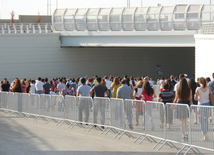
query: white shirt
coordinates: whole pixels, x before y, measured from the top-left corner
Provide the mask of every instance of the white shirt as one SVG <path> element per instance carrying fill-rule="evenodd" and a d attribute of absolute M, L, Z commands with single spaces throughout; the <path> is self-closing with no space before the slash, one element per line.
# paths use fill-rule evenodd
<path fill-rule="evenodd" d="M 174 90 L 175 92 L 178 88 L 179 84 L 179 81 L 176 85 L 175 83 Z"/>
<path fill-rule="evenodd" d="M 111 81 L 107 79 L 106 81 L 105 79 L 106 85 L 106 86 L 109 90 L 112 83 Z"/>
<path fill-rule="evenodd" d="M 31 88 L 30 92 L 31 94 L 35 94 L 35 84 L 31 84 Z"/>
<path fill-rule="evenodd" d="M 36 91 L 41 91 L 43 87 L 44 83 L 40 81 L 38 81 L 35 85 Z"/>

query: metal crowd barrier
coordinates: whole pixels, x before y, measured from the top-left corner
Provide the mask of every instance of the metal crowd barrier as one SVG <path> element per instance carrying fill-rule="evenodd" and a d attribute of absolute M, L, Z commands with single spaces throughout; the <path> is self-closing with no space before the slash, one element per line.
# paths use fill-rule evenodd
<path fill-rule="evenodd" d="M 194 105 L 190 106 L 183 104 L 168 103 L 164 105 L 162 102 L 145 102 L 142 100 L 126 100 L 111 98 L 102 98 L 94 97 L 93 99 L 90 97 L 82 97 L 54 95 L 45 95 L 18 93 L 4 92 L 0 92 L 0 110 L 5 113 L 16 114 L 16 117 L 22 116 L 26 119 L 33 116 L 35 122 L 41 119 L 46 123 L 53 121 L 58 125 L 67 124 L 68 128 L 76 126 L 86 129 L 89 131 L 94 128 L 102 132 L 101 134 L 105 133 L 105 135 L 111 132 L 115 133 L 115 137 L 119 139 L 124 135 L 135 139 L 134 143 L 140 140 L 139 144 L 146 140 L 155 143 L 153 149 L 160 145 L 159 150 L 166 145 L 172 148 L 176 148 L 178 150 L 177 155 L 187 147 L 186 154 L 191 150 L 196 154 L 202 154 L 198 149 L 203 149 L 211 151 L 214 151 L 214 126 L 211 118 L 213 115 L 214 108 L 210 106 L 198 106 Z M 181 144 L 184 146 L 179 149 L 175 144 Z"/>

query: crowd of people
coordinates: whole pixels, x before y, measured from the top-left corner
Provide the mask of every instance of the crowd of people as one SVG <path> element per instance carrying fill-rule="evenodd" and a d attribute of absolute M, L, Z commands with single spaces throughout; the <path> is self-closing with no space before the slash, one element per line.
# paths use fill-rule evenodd
<path fill-rule="evenodd" d="M 10 84 L 6 77 L 0 84 L 0 91 L 39 94 L 61 95 L 63 96 L 67 95 L 91 97 L 103 97 L 127 99 L 142 100 L 142 102 L 137 102 L 137 104 L 129 104 L 125 105 L 125 110 L 127 117 L 129 128 L 133 130 L 132 119 L 132 108 L 136 108 L 136 126 L 139 126 L 139 117 L 145 115 L 145 102 L 152 101 L 157 97 L 159 102 L 168 103 L 174 103 L 190 105 L 210 106 L 209 94 L 214 93 L 214 80 L 212 82 L 210 78 L 199 77 L 196 82 L 193 78 L 187 78 L 187 74 L 180 74 L 178 78 L 176 78 L 172 75 L 167 78 L 162 77 L 161 79 L 156 82 L 147 76 L 137 77 L 129 77 L 126 74 L 123 78 L 110 76 L 111 77 L 105 76 L 103 78 L 96 76 L 92 78 L 87 77 L 66 79 L 67 78 L 54 78 L 49 81 L 48 78 L 43 79 L 39 77 L 35 80 L 29 80 L 17 78 Z M 169 130 L 173 119 L 173 111 L 176 110 L 177 116 L 176 116 L 180 121 L 180 127 L 182 134 L 181 140 L 184 141 L 188 140 L 188 136 L 187 132 L 188 128 L 188 121 L 189 115 L 186 106 L 166 106 L 167 116 L 166 123 Z M 194 109 L 194 124 L 201 123 L 201 130 L 203 134 L 203 140 L 208 141 L 208 121 L 211 112 L 203 109 L 200 110 Z M 79 101 L 78 103 L 78 120 L 82 122 L 82 113 L 84 113 L 84 121 L 88 123 L 89 116 L 90 104 Z M 105 106 L 100 104 L 101 105 L 95 107 L 94 111 L 98 111 L 98 107 L 101 112 L 101 124 L 104 125 L 105 121 Z M 152 126 L 152 130 L 154 130 L 154 126 L 152 114 L 153 105 L 148 104 L 147 107 L 148 113 Z M 161 121 L 160 128 L 164 128 L 164 115 L 163 108 L 160 107 L 160 119 Z M 158 94 L 156 94 L 153 88 L 155 84 L 159 86 L 160 90 Z M 94 117 L 97 118 L 97 112 L 94 112 Z M 197 115 L 200 115 L 198 123 Z M 97 120 L 95 119 L 93 123 L 97 123 Z M 214 78 L 214 72 L 212 77 Z"/>

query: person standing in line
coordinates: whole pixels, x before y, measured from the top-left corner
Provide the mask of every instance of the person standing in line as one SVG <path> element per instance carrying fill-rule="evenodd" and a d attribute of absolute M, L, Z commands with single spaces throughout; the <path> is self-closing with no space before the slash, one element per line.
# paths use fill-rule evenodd
<path fill-rule="evenodd" d="M 109 92 L 108 89 L 105 85 L 101 84 L 101 79 L 102 81 L 101 77 L 97 77 L 97 85 L 96 85 L 90 90 L 90 94 L 91 98 L 94 92 L 94 97 L 107 97 L 109 96 Z M 94 113 L 93 112 L 94 116 L 94 122 L 96 125 L 97 121 L 98 109 L 100 109 L 101 115 L 101 124 L 104 125 L 105 121 L 105 107 L 106 109 L 105 101 L 103 104 L 102 100 L 99 102 L 94 102 L 94 109 L 93 107 Z M 102 125 L 101 128 L 104 128 Z M 106 92 L 106 96 L 105 94 Z"/>
<path fill-rule="evenodd" d="M 76 83 L 75 84 L 75 79 L 73 78 L 72 77 L 71 82 L 70 89 L 72 89 L 73 87 L 75 95 L 74 95 L 75 97 L 77 93 L 76 90 L 77 92 L 77 87 L 78 87 Z"/>
<path fill-rule="evenodd" d="M 48 81 L 48 78 L 45 78 L 44 81 L 45 83 L 42 88 L 42 92 L 45 94 L 50 94 L 50 91 L 51 85 Z M 49 102 L 47 97 L 45 96 L 43 96 L 43 100 L 42 105 L 44 106 L 42 106 L 45 110 L 46 108 L 46 102 L 48 106 L 47 105 L 47 110 L 49 113 L 50 103 L 51 102 Z"/>
<path fill-rule="evenodd" d="M 136 112 L 136 126 L 140 125 L 139 124 L 139 118 L 140 114 L 142 116 L 144 115 L 145 103 L 143 102 L 136 102 L 135 108 Z M 134 96 L 136 100 L 141 100 L 142 95 L 141 97 L 141 95 L 143 83 L 142 81 L 138 81 L 135 89 L 134 90 L 133 96 Z"/>
<path fill-rule="evenodd" d="M 48 78 L 45 78 L 44 82 L 45 80 L 45 84 L 43 85 L 43 89 L 42 90 L 44 94 L 50 94 L 50 91 L 51 85 L 48 81 Z"/>
<path fill-rule="evenodd" d="M 199 102 L 194 99 L 197 86 L 197 85 L 194 79 L 190 78 L 188 82 L 188 84 L 192 91 L 192 99 L 193 105 L 197 105 L 198 103 Z M 192 108 L 194 109 L 194 124 L 197 124 L 197 108 L 196 107 Z"/>
<path fill-rule="evenodd" d="M 213 80 L 209 82 L 207 86 L 209 86 L 213 94 L 214 92 L 214 73 L 212 74 Z"/>
<path fill-rule="evenodd" d="M 209 134 L 207 134 L 209 130 L 208 127 L 208 121 L 210 112 L 209 109 L 210 103 L 209 94 L 213 93 L 212 92 L 209 86 L 207 86 L 205 78 L 201 77 L 200 79 L 199 77 L 199 81 L 200 87 L 197 88 L 195 94 L 195 98 L 196 102 L 198 99 L 198 105 L 203 106 L 209 106 L 206 108 L 207 107 L 203 107 L 199 108 L 199 119 L 201 126 L 201 130 L 203 134 L 203 140 L 205 141 L 209 140 L 208 135 Z"/>
<path fill-rule="evenodd" d="M 27 88 L 26 91 L 28 93 L 30 93 L 30 87 L 31 89 L 30 80 L 27 80 L 26 83 Z"/>
<path fill-rule="evenodd" d="M 121 86 L 121 84 L 118 77 L 115 77 L 111 86 L 110 89 L 112 89 L 112 98 L 116 98 L 117 89 Z"/>
<path fill-rule="evenodd" d="M 143 88 L 141 95 L 142 95 L 142 101 L 143 99 L 146 103 L 148 101 L 152 101 L 152 99 L 153 95 L 156 99 L 156 96 L 153 89 L 150 84 L 148 80 L 147 82 L 145 79 L 145 81 L 142 88 Z M 151 103 L 147 104 L 148 115 L 150 119 L 152 125 L 152 129 L 150 130 L 154 130 L 154 126 L 152 114 L 153 104 L 149 104 Z"/>
<path fill-rule="evenodd" d="M 1 86 L 1 91 L 5 91 L 9 92 L 10 88 L 10 85 L 7 79 L 8 78 L 4 78 L 4 82 Z"/>
<path fill-rule="evenodd" d="M 0 81 L 0 93 L 1 91 L 1 86 L 3 85 L 3 81 Z"/>
<path fill-rule="evenodd" d="M 163 91 L 163 85 L 165 82 L 165 78 L 163 76 L 159 82 L 160 90 L 160 92 Z"/>
<path fill-rule="evenodd" d="M 159 95 L 158 102 L 163 102 L 164 104 L 164 105 L 167 103 L 172 103 L 173 101 L 174 96 L 174 92 L 171 90 L 171 86 L 169 85 L 172 84 L 168 82 L 168 81 L 172 82 L 169 80 L 165 82 L 163 86 L 163 91 L 161 91 Z M 168 124 L 168 127 L 166 128 L 170 129 L 170 124 L 172 123 L 173 119 L 173 112 L 171 108 L 167 106 L 165 106 L 165 107 L 166 117 L 166 124 Z M 160 128 L 164 128 L 164 110 L 162 106 L 160 108 L 160 117 L 161 123 Z"/>
<path fill-rule="evenodd" d="M 132 88 L 127 85 L 127 80 L 124 78 L 121 82 L 122 86 L 120 86 L 117 90 L 117 98 L 122 98 L 123 100 L 128 99 L 134 99 Z M 130 104 L 126 103 L 125 105 L 125 109 L 129 125 L 129 129 L 133 130 L 131 129 L 133 129 L 132 122 L 132 104 Z"/>
<path fill-rule="evenodd" d="M 36 94 L 42 94 L 43 93 L 42 90 L 43 86 L 43 82 L 41 82 L 41 77 L 38 77 L 38 80 L 36 84 L 35 83 Z"/>
<path fill-rule="evenodd" d="M 106 76 L 104 77 L 106 84 L 106 86 L 109 92 L 109 97 L 108 95 L 109 99 L 111 95 L 111 89 L 110 88 L 112 84 L 113 83 L 109 80 L 108 76 Z"/>
<path fill-rule="evenodd" d="M 21 80 L 22 93 L 27 93 L 27 89 L 26 91 L 27 87 L 27 86 L 24 79 Z"/>
<path fill-rule="evenodd" d="M 178 88 L 180 80 L 183 78 L 184 78 L 184 74 L 180 74 L 179 77 L 179 82 L 175 84 L 177 85 L 174 86 L 174 91 L 176 92 Z"/>
<path fill-rule="evenodd" d="M 174 103 L 178 103 L 183 105 L 187 105 L 190 106 L 190 104 L 194 104 L 192 102 L 192 92 L 187 83 L 187 80 L 185 78 L 181 78 L 179 82 L 179 85 L 177 89 L 175 94 L 175 98 L 173 102 Z M 187 135 L 188 125 L 187 120 L 189 117 L 189 115 L 188 110 L 186 106 L 177 106 L 177 116 L 179 120 L 180 118 L 180 129 L 182 133 L 182 136 L 181 141 L 187 141 L 188 139 L 188 133 Z"/>
<path fill-rule="evenodd" d="M 57 86 L 57 90 L 59 93 L 60 96 L 62 89 L 64 89 L 66 85 L 64 84 L 62 78 L 61 80 L 60 78 L 59 83 Z"/>
<path fill-rule="evenodd" d="M 32 83 L 30 85 L 30 92 L 31 94 L 35 94 L 35 80 L 32 80 Z"/>
<path fill-rule="evenodd" d="M 82 122 L 82 117 L 83 109 L 85 113 L 85 117 L 84 122 L 88 122 L 89 116 L 89 103 L 88 99 L 83 98 L 79 98 L 79 101 L 77 102 L 78 106 L 78 121 Z M 89 97 L 89 93 L 91 88 L 90 86 L 86 85 L 86 79 L 84 78 L 81 79 L 81 84 L 82 84 L 79 88 L 78 86 L 77 92 L 77 96 Z"/>

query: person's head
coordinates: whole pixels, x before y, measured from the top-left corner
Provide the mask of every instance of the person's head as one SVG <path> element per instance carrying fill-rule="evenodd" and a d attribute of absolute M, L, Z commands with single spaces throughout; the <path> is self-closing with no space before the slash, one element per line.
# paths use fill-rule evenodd
<path fill-rule="evenodd" d="M 151 96 L 153 93 L 153 89 L 152 89 L 150 84 L 149 81 L 145 81 L 143 84 L 143 88 L 142 86 L 144 92 L 145 90 L 147 94 L 149 96 Z"/>
<path fill-rule="evenodd" d="M 20 85 L 25 85 L 25 82 L 23 78 L 20 83 L 22 84 Z"/>
<path fill-rule="evenodd" d="M 194 79 L 192 78 L 190 78 L 188 82 L 188 86 L 190 87 L 193 92 L 195 92 L 196 87 L 196 83 Z"/>
<path fill-rule="evenodd" d="M 101 83 L 102 78 L 101 77 L 97 77 L 97 82 L 100 83 Z"/>
<path fill-rule="evenodd" d="M 171 74 L 170 79 L 173 80 L 174 78 L 173 74 L 172 76 Z"/>
<path fill-rule="evenodd" d="M 48 78 L 45 78 L 44 82 L 45 80 L 46 84 L 48 82 Z"/>
<path fill-rule="evenodd" d="M 188 75 L 186 74 L 184 74 L 184 76 L 186 79 Z"/>
<path fill-rule="evenodd" d="M 169 85 L 167 81 L 165 83 L 164 81 L 163 88 L 164 90 L 168 90 L 169 89 Z"/>
<path fill-rule="evenodd" d="M 165 80 L 165 77 L 162 77 L 161 80 Z"/>
<path fill-rule="evenodd" d="M 101 79 L 101 84 L 106 85 L 106 82 L 104 78 Z"/>
<path fill-rule="evenodd" d="M 204 80 L 206 80 L 206 84 L 208 85 L 208 83 L 212 80 L 208 77 Z"/>
<path fill-rule="evenodd" d="M 31 84 L 35 84 L 35 80 L 30 81 L 33 83 Z"/>
<path fill-rule="evenodd" d="M 54 87 L 51 87 L 50 90 L 52 93 L 54 91 Z"/>
<path fill-rule="evenodd" d="M 42 80 L 40 81 L 44 83 L 44 79 L 40 79 Z"/>
<path fill-rule="evenodd" d="M 116 85 L 117 85 L 121 82 L 119 82 L 119 78 L 117 77 L 115 77 L 113 81 L 115 84 Z"/>
<path fill-rule="evenodd" d="M 214 80 L 214 72 L 212 75 L 212 76 Z"/>
<path fill-rule="evenodd" d="M 104 80 L 105 78 L 107 81 L 108 77 L 109 76 L 104 76 Z"/>
<path fill-rule="evenodd" d="M 171 80 L 169 78 L 168 80 L 166 80 L 167 85 L 168 83 L 168 89 L 171 90 L 173 89 L 173 85 Z"/>
<path fill-rule="evenodd" d="M 21 84 L 19 78 L 16 78 L 15 82 L 15 86 L 13 87 L 17 88 L 21 87 Z"/>
<path fill-rule="evenodd" d="M 181 78 L 179 84 L 177 91 L 177 95 L 179 100 L 185 102 L 189 100 L 190 98 L 190 89 L 187 83 L 187 80 L 185 78 Z"/>
<path fill-rule="evenodd" d="M 85 78 L 81 78 L 81 83 L 84 85 L 86 83 L 86 79 Z"/>
<path fill-rule="evenodd" d="M 7 78 L 4 78 L 4 83 L 7 84 Z"/>
<path fill-rule="evenodd" d="M 180 74 L 179 77 L 179 82 L 183 77 L 184 79 L 184 74 Z"/>
<path fill-rule="evenodd" d="M 144 77 L 144 82 L 149 81 L 149 77 L 147 76 Z"/>
<path fill-rule="evenodd" d="M 127 84 L 127 80 L 125 79 L 124 79 L 120 82 L 124 85 L 125 84 Z"/>
<path fill-rule="evenodd" d="M 71 80 L 74 84 L 75 80 L 73 77 Z"/>
<path fill-rule="evenodd" d="M 3 83 L 3 81 L 0 81 L 0 85 L 4 84 Z"/>
<path fill-rule="evenodd" d="M 200 77 L 199 80 L 199 84 L 204 88 L 207 86 L 206 81 L 204 77 Z"/>
<path fill-rule="evenodd" d="M 61 84 L 63 80 L 61 79 L 59 79 L 59 81 Z"/>
<path fill-rule="evenodd" d="M 131 75 L 130 80 L 133 81 L 134 79 L 133 75 L 132 77 Z"/>
<path fill-rule="evenodd" d="M 143 84 L 143 82 L 142 81 L 138 81 L 136 85 L 136 88 L 142 88 Z"/>
<path fill-rule="evenodd" d="M 70 84 L 68 82 L 66 85 L 67 90 L 70 86 Z"/>
<path fill-rule="evenodd" d="M 124 79 L 127 79 L 128 76 L 126 75 L 124 75 Z"/>
<path fill-rule="evenodd" d="M 90 78 L 89 77 L 88 82 L 93 83 L 94 82 L 94 78 Z"/>
<path fill-rule="evenodd" d="M 38 77 L 38 81 L 41 81 L 41 77 Z"/>

